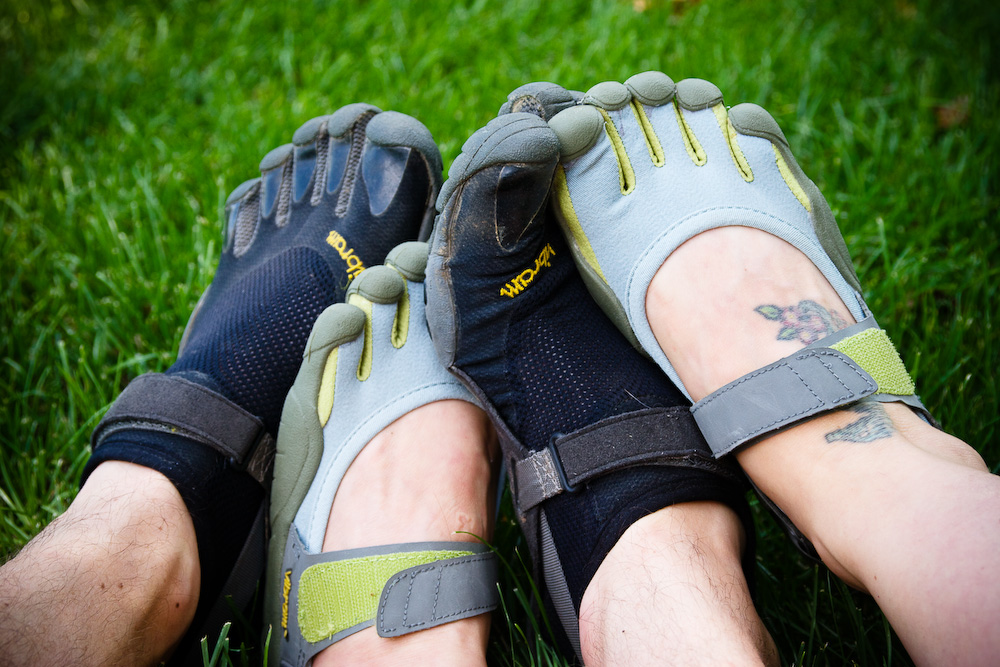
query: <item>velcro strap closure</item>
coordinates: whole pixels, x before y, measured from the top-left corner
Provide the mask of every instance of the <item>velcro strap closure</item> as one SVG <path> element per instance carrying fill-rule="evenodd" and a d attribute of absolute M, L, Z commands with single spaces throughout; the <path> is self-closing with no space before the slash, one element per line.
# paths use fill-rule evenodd
<path fill-rule="evenodd" d="M 223 396 L 203 386 L 177 376 L 149 373 L 137 377 L 126 387 L 95 429 L 91 439 L 92 447 L 96 450 L 107 436 L 117 431 L 131 429 L 175 432 L 212 447 L 240 465 L 246 466 L 256 447 L 263 439 L 271 439 L 261 420 Z"/>
<path fill-rule="evenodd" d="M 685 405 L 667 408 L 649 408 L 607 418 L 571 433 L 555 438 L 548 449 L 538 451 L 513 465 L 512 474 L 518 511 L 525 512 L 547 499 L 566 491 L 572 491 L 577 485 L 614 470 L 636 465 L 672 463 L 682 465 L 686 463 L 699 467 L 711 466 L 712 454 Z"/>
<path fill-rule="evenodd" d="M 291 570 L 286 571 L 286 605 L 291 607 L 286 618 L 294 621 L 301 638 L 311 645 L 305 652 L 310 655 L 359 630 L 374 624 L 380 636 L 394 637 L 488 612 L 498 605 L 496 556 L 484 544 L 459 542 L 430 542 L 391 545 L 299 556 L 297 567 L 304 567 L 296 578 Z"/>
<path fill-rule="evenodd" d="M 875 328 L 867 328 L 826 346 L 848 356 L 872 377 L 878 385 L 880 394 L 888 394 L 896 396 L 909 396 L 915 394 L 915 385 L 909 375 L 895 347 L 884 330 Z"/>
<path fill-rule="evenodd" d="M 716 457 L 721 457 L 753 439 L 821 413 L 848 405 L 868 396 L 887 396 L 891 400 L 900 400 L 921 411 L 927 412 L 914 393 L 915 387 L 890 339 L 871 317 L 832 334 L 789 356 L 733 381 L 699 401 L 690 409 Z"/>
<path fill-rule="evenodd" d="M 496 608 L 499 602 L 497 586 L 497 560 L 494 553 L 486 552 L 452 558 L 409 568 L 401 572 L 388 581 L 380 597 L 376 626 L 378 634 L 383 637 L 393 637 L 450 622 L 478 615 Z"/>

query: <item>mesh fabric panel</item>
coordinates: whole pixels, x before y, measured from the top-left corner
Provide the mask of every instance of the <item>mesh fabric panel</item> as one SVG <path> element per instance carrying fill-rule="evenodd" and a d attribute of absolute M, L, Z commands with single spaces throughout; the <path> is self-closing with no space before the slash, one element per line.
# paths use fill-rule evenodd
<path fill-rule="evenodd" d="M 218 391 L 253 414 L 260 416 L 271 433 L 276 433 L 285 394 L 294 380 L 305 343 L 316 318 L 336 298 L 336 281 L 331 269 L 317 251 L 304 247 L 296 247 L 283 252 L 247 274 L 223 291 L 223 297 L 203 308 L 193 325 L 184 352 L 167 372 L 197 371 L 208 375 L 216 382 Z"/>

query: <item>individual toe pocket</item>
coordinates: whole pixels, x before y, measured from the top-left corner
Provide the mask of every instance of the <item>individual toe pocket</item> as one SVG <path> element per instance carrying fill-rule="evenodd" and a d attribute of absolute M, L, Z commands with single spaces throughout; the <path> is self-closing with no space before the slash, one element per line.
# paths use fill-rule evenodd
<path fill-rule="evenodd" d="M 270 151 L 262 160 L 260 165 L 262 189 L 261 194 L 261 218 L 268 218 L 274 215 L 275 224 L 279 227 L 283 227 L 288 221 L 292 190 L 292 157 L 294 150 L 294 144 L 286 144 Z"/>
<path fill-rule="evenodd" d="M 364 346 L 357 370 L 357 379 L 363 381 L 367 380 L 372 370 L 374 336 L 383 334 L 375 330 L 373 318 L 376 304 L 382 305 L 395 304 L 401 301 L 406 294 L 406 283 L 400 274 L 392 268 L 381 265 L 366 270 L 353 280 L 347 289 L 347 303 L 360 309 L 365 315 L 365 333 Z M 385 333 L 391 337 L 391 333 Z"/>
<path fill-rule="evenodd" d="M 325 310 L 318 318 L 309 339 L 304 356 L 303 366 L 314 368 L 309 375 L 321 377 L 316 393 L 317 417 L 321 426 L 325 426 L 330 416 L 333 406 L 340 346 L 358 338 L 365 331 L 365 315 L 359 308 L 345 304 L 335 304 Z"/>
<path fill-rule="evenodd" d="M 321 116 L 309 120 L 294 132 L 293 139 L 294 146 L 292 178 L 292 202 L 300 202 L 306 194 L 311 184 L 325 184 L 329 143 L 326 127 L 328 116 Z M 310 202 L 315 204 L 321 194 L 322 185 L 314 185 L 315 190 Z"/>
<path fill-rule="evenodd" d="M 259 202 L 260 178 L 255 178 L 246 181 L 236 188 L 228 197 L 225 204 L 225 236 L 223 253 L 231 251 L 237 256 L 242 255 L 250 245 L 256 232 L 259 216 Z"/>
<path fill-rule="evenodd" d="M 354 191 L 365 143 L 365 134 L 368 123 L 380 112 L 378 108 L 368 104 L 359 103 L 347 105 L 338 110 L 327 118 L 327 132 L 330 137 L 326 194 L 336 195 L 334 207 L 334 214 L 341 218 L 346 214 Z"/>
<path fill-rule="evenodd" d="M 375 116 L 366 128 L 368 144 L 365 148 L 362 167 L 363 177 L 366 186 L 370 212 L 374 215 L 382 215 L 396 199 L 405 198 L 425 205 L 435 197 L 441 181 L 441 160 L 439 151 L 430 133 L 424 125 L 415 119 L 400 113 L 389 111 Z M 413 153 L 421 159 L 410 159 Z"/>
<path fill-rule="evenodd" d="M 577 100 L 573 93 L 556 84 L 548 82 L 533 82 L 521 86 L 510 93 L 507 100 L 500 108 L 498 116 L 513 113 L 528 113 L 538 116 L 544 120 L 548 120 L 564 109 L 576 104 Z"/>

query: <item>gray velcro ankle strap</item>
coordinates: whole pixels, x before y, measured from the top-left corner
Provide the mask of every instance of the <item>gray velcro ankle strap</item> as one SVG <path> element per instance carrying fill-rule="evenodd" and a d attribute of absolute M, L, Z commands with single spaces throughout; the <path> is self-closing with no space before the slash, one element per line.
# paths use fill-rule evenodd
<path fill-rule="evenodd" d="M 667 408 L 649 408 L 607 418 L 572 433 L 554 437 L 548 448 L 535 452 L 515 464 L 511 472 L 515 498 L 519 512 L 526 512 L 545 500 L 567 491 L 574 491 L 577 485 L 615 470 L 632 466 L 662 464 L 709 469 L 718 472 L 726 472 L 713 462 L 711 451 L 694 422 L 687 407 L 678 406 Z"/>
<path fill-rule="evenodd" d="M 486 551 L 474 554 L 412 567 L 399 573 L 387 583 L 380 598 L 375 628 L 381 637 L 395 637 L 445 623 L 478 615 L 496 608 L 498 604 L 497 577 L 497 560 L 494 553 Z"/>
<path fill-rule="evenodd" d="M 223 396 L 203 386 L 179 377 L 150 373 L 136 378 L 126 387 L 95 429 L 91 439 L 92 446 L 95 451 L 110 434 L 123 430 L 144 430 L 177 433 L 213 448 L 262 479 L 266 471 L 266 457 L 260 453 L 274 448 L 260 445 L 272 440 L 261 420 Z"/>
<path fill-rule="evenodd" d="M 796 353 L 735 380 L 697 402 L 691 409 L 701 430 L 716 456 L 720 457 L 757 438 L 813 416 L 839 408 L 877 394 L 881 398 L 879 381 L 848 355 L 832 347 L 869 330 L 879 331 L 874 319 L 870 317 L 861 322 L 846 328 L 814 343 Z M 902 401 L 921 411 L 926 412 L 916 395 L 891 395 L 884 395 L 885 400 Z"/>

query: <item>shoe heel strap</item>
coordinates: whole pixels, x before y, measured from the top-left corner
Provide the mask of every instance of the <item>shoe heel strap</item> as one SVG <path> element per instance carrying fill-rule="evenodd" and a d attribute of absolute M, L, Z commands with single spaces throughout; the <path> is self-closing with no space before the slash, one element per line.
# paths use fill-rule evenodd
<path fill-rule="evenodd" d="M 381 637 L 396 637 L 491 611 L 499 605 L 496 555 L 485 544 L 465 542 L 427 542 L 389 545 L 314 554 L 307 554 L 292 525 L 282 573 L 282 627 L 274 628 L 271 641 L 281 641 L 282 664 L 304 665 L 319 651 L 352 634 L 373 625 Z"/>
<path fill-rule="evenodd" d="M 643 409 L 606 418 L 571 433 L 554 435 L 547 448 L 533 452 L 511 466 L 512 487 L 518 512 L 523 514 L 550 498 L 565 492 L 573 492 L 581 485 L 592 479 L 626 467 L 642 465 L 664 465 L 701 468 L 739 479 L 738 475 L 713 459 L 711 451 L 700 433 L 686 405 Z"/>
<path fill-rule="evenodd" d="M 92 448 L 96 451 L 109 434 L 122 430 L 145 430 L 177 433 L 217 450 L 262 482 L 266 477 L 273 453 L 273 440 L 266 430 L 262 421 L 225 397 L 203 386 L 177 376 L 154 373 L 148 373 L 135 378 L 122 392 L 94 430 L 91 440 Z"/>
<path fill-rule="evenodd" d="M 914 392 L 915 387 L 887 334 L 870 318 L 838 332 L 789 356 L 733 381 L 699 401 L 690 409 L 715 455 L 721 457 L 754 439 L 816 415 L 849 405 L 869 396 L 885 401 L 901 401 L 926 414 L 926 410 Z"/>

